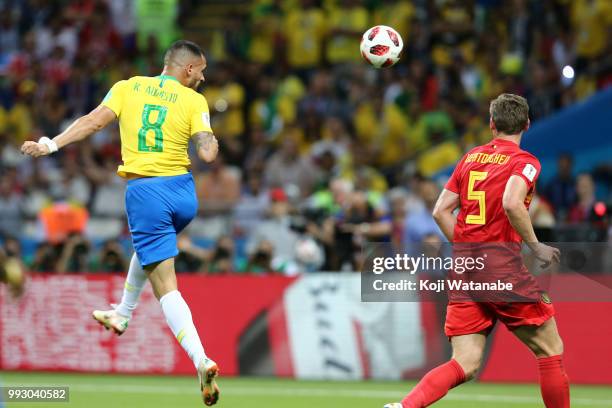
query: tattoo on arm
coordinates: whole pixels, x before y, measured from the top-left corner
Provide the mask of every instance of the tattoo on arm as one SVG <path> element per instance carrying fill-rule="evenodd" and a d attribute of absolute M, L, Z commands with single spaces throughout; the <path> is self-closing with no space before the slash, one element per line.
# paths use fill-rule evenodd
<path fill-rule="evenodd" d="M 199 132 L 194 135 L 194 137 L 196 140 L 196 145 L 198 150 L 201 149 L 206 150 L 204 151 L 209 151 L 214 142 L 214 138 L 215 138 L 213 134 L 209 132 Z"/>

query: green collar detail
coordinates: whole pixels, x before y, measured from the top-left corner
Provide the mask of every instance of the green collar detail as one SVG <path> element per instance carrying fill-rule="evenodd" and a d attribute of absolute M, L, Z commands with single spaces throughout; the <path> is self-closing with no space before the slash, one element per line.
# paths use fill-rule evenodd
<path fill-rule="evenodd" d="M 160 75 L 156 77 L 162 80 L 173 80 L 179 82 L 177 78 L 173 76 L 169 75 Z"/>
<path fill-rule="evenodd" d="M 166 80 L 173 80 L 180 83 L 176 77 L 169 75 L 159 75 L 159 76 L 155 78 L 159 78 L 160 80 L 159 86 L 160 88 L 164 86 Z"/>

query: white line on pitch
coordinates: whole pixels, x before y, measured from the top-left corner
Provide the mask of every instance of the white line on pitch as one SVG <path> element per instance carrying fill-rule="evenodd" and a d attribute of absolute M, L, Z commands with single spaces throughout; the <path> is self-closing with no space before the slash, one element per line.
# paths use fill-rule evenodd
<path fill-rule="evenodd" d="M 339 397 L 380 398 L 399 399 L 405 394 L 407 390 L 382 390 L 378 389 L 366 390 L 309 388 L 235 387 L 227 386 L 222 389 L 223 395 L 258 396 L 286 396 L 309 397 Z M 70 386 L 70 390 L 74 392 L 133 393 L 168 394 L 189 394 L 196 393 L 198 387 L 176 386 L 160 386 L 126 384 L 120 385 L 78 383 Z M 459 401 L 490 402 L 501 402 L 513 404 L 531 405 L 541 403 L 541 399 L 536 397 L 488 394 L 469 394 L 458 392 L 452 392 L 446 396 L 444 400 Z M 612 401 L 608 400 L 587 398 L 572 398 L 572 405 L 612 407 Z"/>

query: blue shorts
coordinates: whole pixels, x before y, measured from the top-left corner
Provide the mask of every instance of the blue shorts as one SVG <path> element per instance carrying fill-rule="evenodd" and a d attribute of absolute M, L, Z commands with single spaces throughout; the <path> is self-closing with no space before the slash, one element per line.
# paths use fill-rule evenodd
<path fill-rule="evenodd" d="M 178 254 L 177 243 L 177 234 L 181 232 L 196 215 L 198 205 L 193 177 L 190 172 L 179 176 L 150 177 L 128 180 L 125 197 L 125 205 L 129 227 L 132 237 L 133 245 L 142 267 L 174 257 Z"/>

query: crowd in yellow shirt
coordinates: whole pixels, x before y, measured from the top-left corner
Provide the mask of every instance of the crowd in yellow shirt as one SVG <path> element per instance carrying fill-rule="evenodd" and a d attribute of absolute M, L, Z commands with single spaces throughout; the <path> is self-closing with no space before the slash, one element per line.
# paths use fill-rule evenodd
<path fill-rule="evenodd" d="M 275 52 L 283 41 L 288 63 L 294 69 L 319 67 L 324 61 L 334 64 L 358 62 L 361 56 L 354 51 L 358 48 L 362 33 L 373 24 L 385 24 L 394 27 L 404 39 L 408 38 L 411 19 L 415 10 L 410 1 L 385 1 L 377 5 L 373 11 L 366 2 L 358 0 L 324 0 L 321 7 L 317 7 L 315 0 L 293 1 L 258 0 L 253 2 L 251 16 L 252 29 L 248 55 L 252 61 L 268 64 L 276 60 L 277 56 Z"/>
<path fill-rule="evenodd" d="M 513 10 L 507 6 L 477 7 L 471 9 L 460 1 L 446 0 L 426 9 L 410 0 L 322 0 L 257 0 L 252 2 L 249 20 L 251 27 L 248 51 L 244 57 L 261 68 L 254 94 L 245 104 L 239 81 L 228 80 L 223 86 L 227 93 L 232 88 L 235 101 L 227 105 L 243 111 L 243 116 L 223 110 L 215 128 L 233 138 L 242 129 L 257 128 L 265 131 L 271 144 L 278 146 L 287 133 L 297 138 L 302 153 L 307 154 L 313 145 L 328 134 L 322 117 L 339 116 L 349 125 L 354 141 L 368 148 L 370 165 L 384 175 L 413 159 L 417 170 L 425 176 L 431 176 L 456 162 L 466 149 L 489 138 L 486 108 L 489 99 L 506 90 L 512 90 L 520 77 L 530 87 L 529 69 L 543 59 L 576 57 L 586 59 L 601 55 L 608 44 L 604 34 L 610 25 L 607 1 L 555 0 L 566 12 L 565 19 L 576 47 L 563 43 L 562 36 L 545 38 L 543 31 L 535 29 L 540 22 L 523 20 L 535 11 L 524 5 Z M 373 24 L 391 25 L 402 35 L 406 48 L 399 68 L 374 73 L 366 70 L 357 50 L 362 33 Z M 553 101 L 557 108 L 592 94 L 598 87 L 596 78 L 586 72 Z M 338 109 L 333 103 L 307 116 L 304 111 L 338 99 L 338 93 L 342 94 L 339 103 L 347 106 Z M 552 113 L 550 107 L 544 103 L 534 108 L 534 118 Z M 552 86 L 555 75 L 549 66 L 542 70 L 545 78 Z M 207 90 L 209 100 L 220 97 L 220 87 L 214 86 Z M 529 24 L 523 36 L 516 34 L 523 23 Z M 430 25 L 424 20 L 423 13 L 429 13 Z M 528 94 L 529 89 L 515 89 Z M 318 128 L 314 137 L 312 126 Z M 228 94 L 222 100 L 230 102 Z"/>

